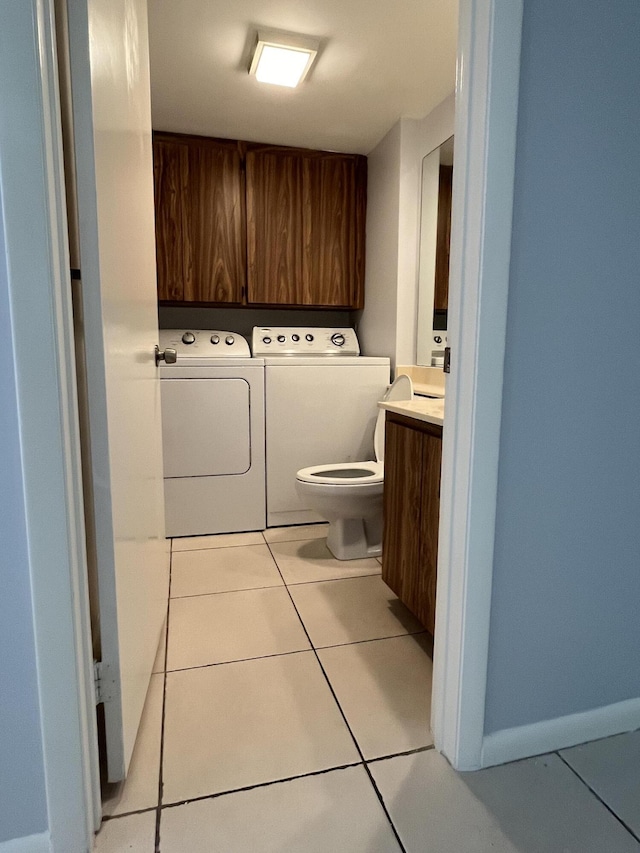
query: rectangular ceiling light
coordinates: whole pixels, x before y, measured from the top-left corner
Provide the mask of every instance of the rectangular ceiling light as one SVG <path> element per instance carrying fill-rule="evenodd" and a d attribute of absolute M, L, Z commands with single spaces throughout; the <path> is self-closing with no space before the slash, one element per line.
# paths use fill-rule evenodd
<path fill-rule="evenodd" d="M 319 47 L 319 40 L 308 37 L 273 31 L 259 31 L 257 45 L 255 49 L 249 73 L 256 76 L 257 81 L 295 88 L 306 76 L 317 54 Z"/>

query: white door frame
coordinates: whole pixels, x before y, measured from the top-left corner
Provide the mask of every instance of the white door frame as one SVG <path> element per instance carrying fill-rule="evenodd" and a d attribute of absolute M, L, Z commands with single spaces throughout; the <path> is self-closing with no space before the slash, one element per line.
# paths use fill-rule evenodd
<path fill-rule="evenodd" d="M 446 416 L 444 425 L 432 715 L 434 744 L 458 770 L 473 770 L 482 766 L 499 452 L 510 257 L 523 0 L 462 0 L 460 7 L 455 133 L 455 159 L 450 267 L 449 325 L 452 365 L 447 384 Z"/>
<path fill-rule="evenodd" d="M 16 4 L 6 0 L 3 24 L 20 43 L 11 55 L 0 53 L 0 69 L 7 98 L 0 96 L 6 126 L 30 131 L 33 146 L 0 132 L 0 163 L 5 214 L 22 437 L 35 626 L 51 844 L 37 849 L 68 853 L 89 849 L 91 828 L 96 816 L 96 767 L 78 431 L 62 161 L 52 0 Z M 522 0 L 461 0 L 456 122 L 456 168 L 451 258 L 450 337 L 454 359 L 447 393 L 447 421 L 444 432 L 441 529 L 434 676 L 433 726 L 436 745 L 459 770 L 480 767 L 483 738 L 504 348 L 505 341 L 522 8 Z M 11 219 L 30 223 L 28 244 L 18 229 L 11 229 Z M 32 31 L 23 22 L 32 15 Z"/>
<path fill-rule="evenodd" d="M 2 0 L 3 42 L 0 52 L 0 172 L 19 415 L 29 558 L 49 832 L 1 845 L 3 851 L 28 849 L 37 853 L 83 853 L 91 848 L 94 827 L 100 816 L 99 780 L 85 545 L 68 244 L 53 0 Z"/>

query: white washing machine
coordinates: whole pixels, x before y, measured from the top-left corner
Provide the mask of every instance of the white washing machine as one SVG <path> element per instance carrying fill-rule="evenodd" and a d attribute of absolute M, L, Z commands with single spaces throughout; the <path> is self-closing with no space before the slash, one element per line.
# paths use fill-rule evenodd
<path fill-rule="evenodd" d="M 160 330 L 161 349 L 173 348 L 177 353 L 177 361 L 160 367 L 165 493 L 166 536 L 173 537 L 257 530 L 265 528 L 264 360 L 251 357 L 248 342 L 241 335 L 215 330 Z"/>
<path fill-rule="evenodd" d="M 265 364 L 265 395 L 267 526 L 291 525 L 324 520 L 318 514 L 303 504 L 296 491 L 295 478 L 298 470 L 313 465 L 373 459 L 373 438 L 378 404 L 390 383 L 390 361 L 386 357 L 361 357 L 356 332 L 349 328 L 279 328 L 254 327 L 251 346 L 254 356 L 263 357 Z"/>

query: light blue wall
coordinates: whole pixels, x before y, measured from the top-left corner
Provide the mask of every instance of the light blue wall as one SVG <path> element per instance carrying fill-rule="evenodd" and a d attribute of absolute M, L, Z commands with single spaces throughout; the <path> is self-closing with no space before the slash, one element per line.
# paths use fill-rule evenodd
<path fill-rule="evenodd" d="M 41 832 L 47 828 L 44 774 L 31 603 L 31 593 L 27 547 L 16 394 L 1 204 L 0 198 L 0 365 L 0 493 L 3 497 L 0 518 L 0 842 Z"/>
<path fill-rule="evenodd" d="M 486 707 L 486 732 L 562 716 L 640 696 L 640 3 L 636 0 L 525 0 L 511 269 L 505 368 L 489 674 Z"/>

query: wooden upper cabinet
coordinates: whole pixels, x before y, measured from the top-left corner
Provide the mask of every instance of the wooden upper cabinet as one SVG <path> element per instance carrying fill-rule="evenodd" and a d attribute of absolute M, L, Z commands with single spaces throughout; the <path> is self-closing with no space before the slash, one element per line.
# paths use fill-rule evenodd
<path fill-rule="evenodd" d="M 247 302 L 255 304 L 298 305 L 361 308 L 364 300 L 364 255 L 366 200 L 366 157 L 270 146 L 248 145 L 246 161 L 247 223 Z"/>
<path fill-rule="evenodd" d="M 245 194 L 242 144 L 234 141 L 156 133 L 153 141 L 158 283 L 159 300 L 163 301 L 209 303 L 242 303 L 246 283 L 245 220 Z"/>

